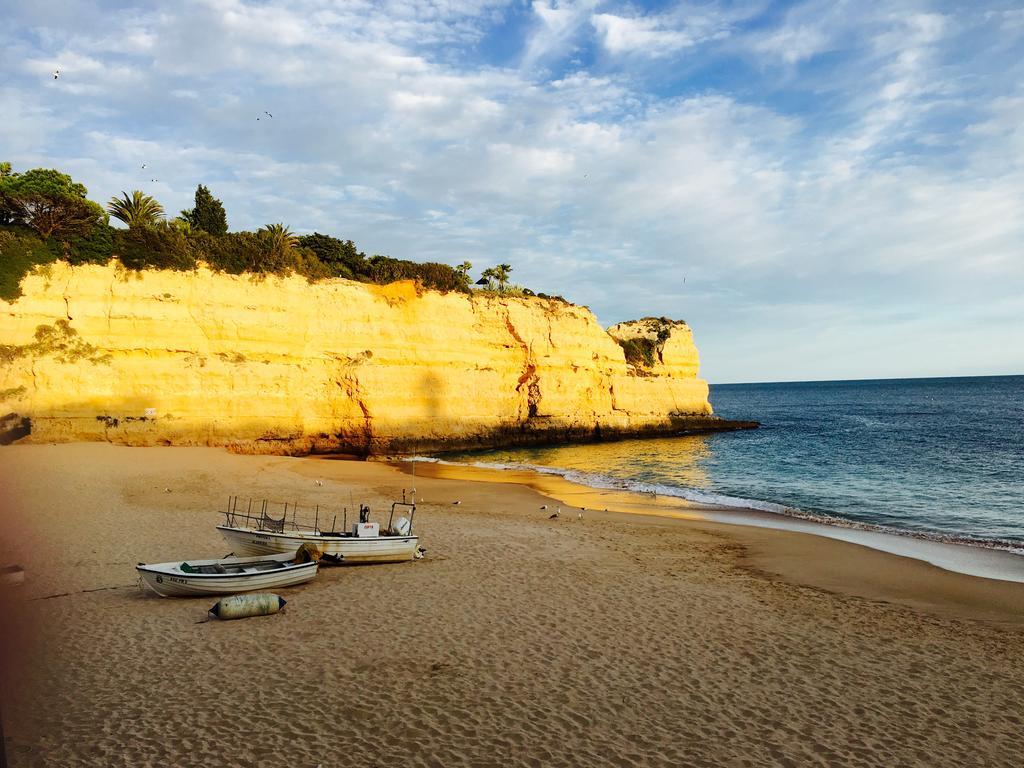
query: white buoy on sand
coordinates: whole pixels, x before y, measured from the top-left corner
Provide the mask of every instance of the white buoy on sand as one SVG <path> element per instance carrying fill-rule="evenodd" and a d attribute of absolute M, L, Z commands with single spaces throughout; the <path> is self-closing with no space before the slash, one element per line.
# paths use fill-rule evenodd
<path fill-rule="evenodd" d="M 287 601 L 275 594 L 265 593 L 235 595 L 223 598 L 210 608 L 208 612 L 222 620 L 229 620 L 250 617 L 277 614 L 285 605 Z"/>

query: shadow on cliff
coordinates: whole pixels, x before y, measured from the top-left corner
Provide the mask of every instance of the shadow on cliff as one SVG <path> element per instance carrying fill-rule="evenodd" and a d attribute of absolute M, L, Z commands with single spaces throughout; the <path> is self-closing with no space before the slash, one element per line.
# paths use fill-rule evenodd
<path fill-rule="evenodd" d="M 419 378 L 418 390 L 419 400 L 423 405 L 423 414 L 418 423 L 408 425 L 410 432 L 421 435 L 425 444 L 436 445 L 438 438 L 438 432 L 437 425 L 442 422 L 445 416 L 444 409 L 444 386 L 441 378 L 435 373 L 428 371 Z M 413 452 L 418 451 L 417 440 L 413 438 Z"/>

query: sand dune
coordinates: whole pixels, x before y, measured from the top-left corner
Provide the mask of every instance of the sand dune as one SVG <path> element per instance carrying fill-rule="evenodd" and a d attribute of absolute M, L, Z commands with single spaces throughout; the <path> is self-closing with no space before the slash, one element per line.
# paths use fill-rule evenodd
<path fill-rule="evenodd" d="M 548 520 L 540 504 L 559 504 L 522 485 L 408 476 L 381 464 L 231 455 L 214 449 L 131 449 L 100 445 L 6 447 L 0 454 L 3 560 L 19 560 L 29 571 L 25 586 L 4 593 L 6 622 L 2 704 L 11 766 L 599 766 L 1017 766 L 1024 694 L 1024 627 L 1017 605 L 1024 588 L 949 575 L 964 593 L 929 592 L 922 565 L 837 542 L 806 542 L 807 537 L 670 520 L 597 514 Z M 416 524 L 429 557 L 413 563 L 327 570 L 307 586 L 283 591 L 289 606 L 277 616 L 233 622 L 204 621 L 208 601 L 162 599 L 137 589 L 133 563 L 225 554 L 215 530 L 215 508 L 235 492 L 328 507 L 369 501 L 376 515 L 414 482 L 421 498 Z M 840 565 L 823 570 L 823 556 Z M 785 564 L 769 561 L 782 550 Z"/>

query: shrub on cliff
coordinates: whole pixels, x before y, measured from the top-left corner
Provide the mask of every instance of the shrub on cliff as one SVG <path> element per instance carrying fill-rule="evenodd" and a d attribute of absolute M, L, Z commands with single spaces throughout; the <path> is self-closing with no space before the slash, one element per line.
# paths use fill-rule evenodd
<path fill-rule="evenodd" d="M 206 263 L 215 271 L 237 274 L 249 273 L 258 275 L 273 274 L 282 276 L 293 272 L 315 281 L 333 276 L 331 270 L 320 262 L 313 250 L 295 246 L 291 235 L 284 226 L 279 230 L 268 227 L 258 232 L 237 232 L 215 237 L 203 231 L 192 232 L 187 238 L 197 259 Z"/>
<path fill-rule="evenodd" d="M 241 274 L 248 271 L 260 271 L 254 268 L 259 262 L 264 245 L 254 232 L 238 232 L 216 237 L 204 231 L 195 231 L 188 238 L 198 259 L 204 261 L 215 271 L 221 271 L 233 274 Z"/>
<path fill-rule="evenodd" d="M 446 264 L 430 262 L 418 263 L 376 255 L 368 260 L 370 281 L 380 284 L 385 284 L 397 281 L 410 279 L 415 280 L 425 287 L 444 292 L 454 291 L 467 292 L 468 288 L 457 270 Z"/>
<path fill-rule="evenodd" d="M 138 270 L 149 268 L 180 270 L 190 270 L 196 268 L 196 257 L 186 237 L 174 227 L 140 227 L 114 231 L 114 253 L 126 268 Z"/>
<path fill-rule="evenodd" d="M 365 279 L 370 271 L 365 254 L 359 251 L 351 240 L 343 241 L 334 237 L 315 232 L 311 235 L 299 236 L 298 245 L 312 252 L 323 265 L 330 271 L 330 275 L 351 279 Z"/>
<path fill-rule="evenodd" d="M 655 340 L 642 337 L 615 340 L 623 350 L 626 362 L 636 367 L 650 368 L 655 365 L 657 353 L 657 344 Z"/>
<path fill-rule="evenodd" d="M 295 251 L 295 259 L 296 263 L 294 268 L 297 273 L 302 275 L 312 282 L 337 276 L 334 271 L 320 260 L 312 250 L 304 248 L 297 248 Z"/>
<path fill-rule="evenodd" d="M 54 261 L 57 257 L 34 232 L 20 227 L 1 227 L 0 232 L 0 298 L 6 301 L 13 301 L 22 295 L 20 284 L 22 280 L 34 266 Z"/>
<path fill-rule="evenodd" d="M 88 234 L 69 238 L 63 245 L 63 250 L 61 257 L 73 265 L 86 264 L 107 264 L 113 256 L 113 241 L 115 229 L 103 221 L 95 225 Z"/>

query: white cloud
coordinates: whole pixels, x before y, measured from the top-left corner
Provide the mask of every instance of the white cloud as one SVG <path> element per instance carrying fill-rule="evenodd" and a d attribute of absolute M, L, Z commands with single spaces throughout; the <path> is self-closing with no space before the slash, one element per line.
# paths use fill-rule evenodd
<path fill-rule="evenodd" d="M 775 30 L 755 42 L 753 50 L 775 56 L 788 64 L 795 64 L 809 59 L 828 50 L 830 39 L 823 29 L 814 25 L 799 24 L 795 26 L 788 26 Z"/>
<path fill-rule="evenodd" d="M 531 7 L 534 13 L 535 21 L 534 26 L 526 42 L 522 63 L 523 69 L 528 69 L 548 59 L 564 56 L 572 47 L 579 32 L 587 23 L 592 9 L 598 4 L 598 0 L 533 0 Z"/>
<path fill-rule="evenodd" d="M 453 263 L 511 261 L 517 281 L 591 305 L 607 323 L 642 314 L 680 315 L 694 323 L 713 378 L 743 378 L 730 361 L 770 373 L 790 365 L 771 342 L 824 322 L 830 333 L 804 344 L 828 375 L 853 375 L 869 351 L 850 363 L 837 339 L 851 344 L 864 325 L 875 339 L 895 306 L 917 318 L 956 305 L 1016 307 L 1008 288 L 1024 278 L 1019 246 L 1024 240 L 1024 100 L 1012 63 L 1003 74 L 949 45 L 973 20 L 893 11 L 891 4 L 855 17 L 818 2 L 797 5 L 777 24 L 742 27 L 751 7 L 727 12 L 713 2 L 646 17 L 612 4 L 535 2 L 518 67 L 494 65 L 471 50 L 507 12 L 494 3 L 218 3 L 197 1 L 147 14 L 105 15 L 103 24 L 16 37 L 0 32 L 0 60 L 13 75 L 0 92 L 0 144 L 17 165 L 53 164 L 84 180 L 97 201 L 136 187 L 156 193 L 169 211 L 187 207 L 199 181 L 224 200 L 233 229 L 275 221 L 350 238 L 366 251 Z M 727 57 L 733 67 L 754 60 L 749 83 L 690 86 L 668 95 L 648 83 L 670 53 L 696 67 L 703 56 Z M 606 54 L 550 76 L 544 70 L 579 46 L 599 43 Z M 807 112 L 771 98 L 782 87 L 813 103 Z M 819 75 L 813 68 L 824 51 L 846 58 L 842 66 Z M 44 74 L 59 59 L 69 76 L 53 88 Z M 981 311 L 960 312 L 963 323 L 997 323 Z M 933 340 L 937 322 L 904 326 Z M 735 356 L 735 339 L 759 339 Z M 275 118 L 256 121 L 266 108 Z"/>
<path fill-rule="evenodd" d="M 599 34 L 606 49 L 613 54 L 635 53 L 653 57 L 662 56 L 682 48 L 693 46 L 694 40 L 684 31 L 662 27 L 658 19 L 638 17 L 630 18 L 607 13 L 600 13 L 592 16 L 592 23 Z"/>

